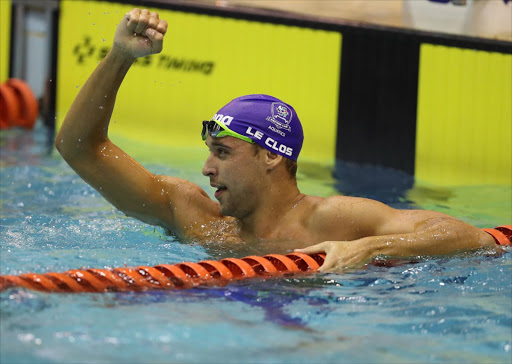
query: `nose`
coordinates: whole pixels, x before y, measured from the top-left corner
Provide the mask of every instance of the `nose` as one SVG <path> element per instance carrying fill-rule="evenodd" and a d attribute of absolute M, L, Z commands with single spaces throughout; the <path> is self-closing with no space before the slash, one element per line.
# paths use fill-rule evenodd
<path fill-rule="evenodd" d="M 216 169 L 214 165 L 214 158 L 213 153 L 210 153 L 203 166 L 202 170 L 202 174 L 205 176 L 214 176 L 216 173 Z"/>

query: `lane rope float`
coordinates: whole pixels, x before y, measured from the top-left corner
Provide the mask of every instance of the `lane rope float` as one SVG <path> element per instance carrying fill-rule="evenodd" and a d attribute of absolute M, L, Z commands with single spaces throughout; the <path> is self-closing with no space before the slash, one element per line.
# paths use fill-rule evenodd
<path fill-rule="evenodd" d="M 496 243 L 496 244 L 504 246 L 507 245 L 512 245 L 512 225 L 503 225 L 497 227 L 493 229 L 487 228 L 481 229 L 491 235 L 494 239 Z"/>
<path fill-rule="evenodd" d="M 22 274 L 18 276 L 8 275 L 0 276 L 0 292 L 14 286 L 45 292 L 109 292 L 191 288 L 201 285 L 222 286 L 232 281 L 258 277 L 264 278 L 284 276 L 292 274 L 315 272 L 324 262 L 325 254 L 318 254 L 308 255 L 301 253 L 291 253 L 286 255 L 270 254 L 262 257 L 258 256 L 249 256 L 241 259 L 233 258 L 226 258 L 219 261 L 207 260 L 196 262 L 185 262 L 172 265 L 162 264 L 152 267 L 144 266 L 107 269 L 76 269 L 61 273 L 53 272 L 39 274 L 33 273 Z"/>
<path fill-rule="evenodd" d="M 2 83 L 0 86 L 0 129 L 7 129 L 16 123 L 19 117 L 19 103 L 16 94 L 12 88 L 7 85 Z"/>
<path fill-rule="evenodd" d="M 17 287 L 46 292 L 93 292 L 97 293 L 108 292 L 177 289 L 190 288 L 202 285 L 215 286 L 223 286 L 232 281 L 259 277 L 263 278 L 289 276 L 294 274 L 313 273 L 323 264 L 325 257 L 324 253 L 308 255 L 301 253 L 291 253 L 285 255 L 271 254 L 264 256 L 248 256 L 240 259 L 236 258 L 225 258 L 218 261 L 208 260 L 197 262 L 185 262 L 172 265 L 168 264 L 161 264 L 153 267 L 145 266 L 102 269 L 76 269 L 61 273 L 54 272 L 44 273 L 28 273 L 17 276 L 11 275 L 0 276 L 0 291 L 13 287 Z M 493 237 L 498 246 L 512 245 L 512 225 L 503 225 L 492 229 L 482 229 Z"/>
<path fill-rule="evenodd" d="M 31 89 L 27 83 L 20 79 L 11 78 L 7 82 L 0 84 L 0 129 L 6 129 L 16 126 L 31 129 L 33 128 L 38 116 L 39 109 L 38 102 Z"/>
<path fill-rule="evenodd" d="M 38 103 L 29 85 L 21 79 L 12 78 L 7 81 L 7 85 L 13 89 L 17 96 L 19 103 L 19 117 L 16 122 L 16 125 L 29 129 L 33 128 L 37 118 L 39 109 Z"/>

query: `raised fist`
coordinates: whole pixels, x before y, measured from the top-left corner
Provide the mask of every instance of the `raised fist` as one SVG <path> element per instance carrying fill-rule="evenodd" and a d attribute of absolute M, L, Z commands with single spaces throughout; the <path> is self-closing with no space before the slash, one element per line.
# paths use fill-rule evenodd
<path fill-rule="evenodd" d="M 128 12 L 121 21 L 117 29 L 114 39 L 114 43 L 113 47 L 117 47 L 129 56 L 136 58 L 158 53 L 163 49 L 163 39 L 168 27 L 166 20 L 160 20 L 157 12 L 150 12 L 146 9 L 141 9 L 135 8 Z"/>

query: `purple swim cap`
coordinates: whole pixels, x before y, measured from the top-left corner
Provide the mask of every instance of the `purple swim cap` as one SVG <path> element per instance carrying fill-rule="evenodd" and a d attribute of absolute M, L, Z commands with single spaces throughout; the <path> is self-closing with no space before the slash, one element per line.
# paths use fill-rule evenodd
<path fill-rule="evenodd" d="M 211 118 L 225 130 L 227 129 L 236 133 L 251 140 L 266 149 L 287 158 L 296 161 L 299 155 L 304 139 L 302 126 L 296 112 L 293 107 L 274 97 L 262 94 L 253 94 L 239 97 L 233 100 L 218 111 L 218 112 Z M 219 133 L 219 136 L 230 135 L 225 133 Z M 213 132 L 211 136 L 216 136 Z M 238 137 L 236 134 L 231 136 Z"/>

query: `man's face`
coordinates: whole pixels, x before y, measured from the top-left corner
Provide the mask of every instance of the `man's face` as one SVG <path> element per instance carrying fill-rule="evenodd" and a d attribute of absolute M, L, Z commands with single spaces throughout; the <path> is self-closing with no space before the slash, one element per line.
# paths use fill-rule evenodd
<path fill-rule="evenodd" d="M 215 193 L 215 198 L 219 201 L 222 214 L 238 218 L 242 218 L 246 217 L 252 213 L 256 207 L 259 199 L 258 197 L 265 172 L 259 150 L 255 154 L 255 147 L 249 143 L 229 136 L 220 138 L 208 137 L 205 142 L 210 150 L 210 154 L 207 159 L 203 167 L 202 174 L 210 178 L 210 185 L 218 190 Z"/>

